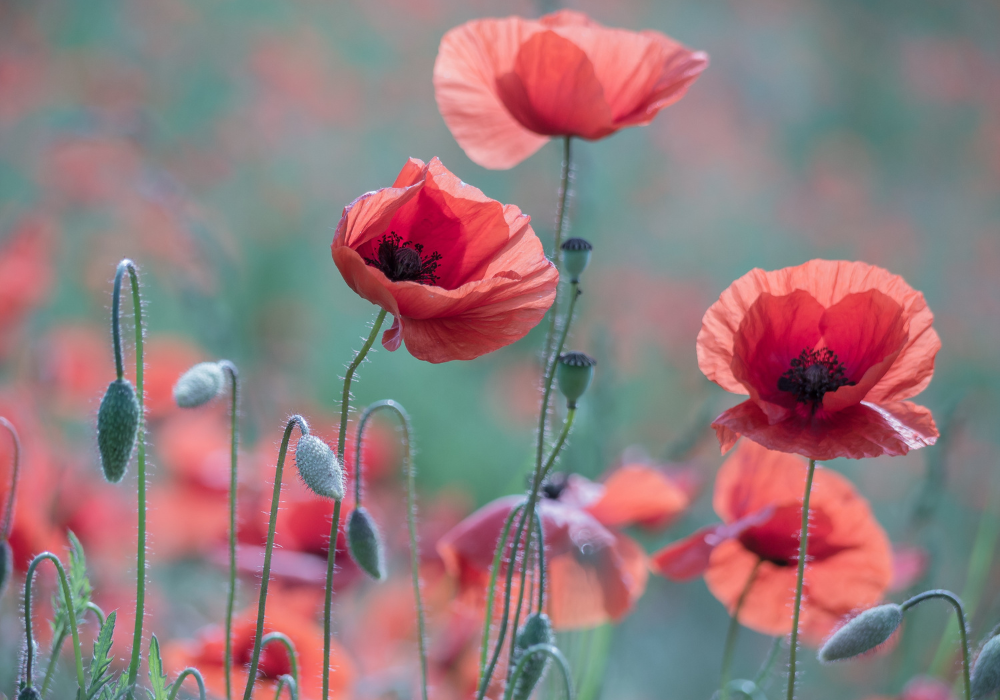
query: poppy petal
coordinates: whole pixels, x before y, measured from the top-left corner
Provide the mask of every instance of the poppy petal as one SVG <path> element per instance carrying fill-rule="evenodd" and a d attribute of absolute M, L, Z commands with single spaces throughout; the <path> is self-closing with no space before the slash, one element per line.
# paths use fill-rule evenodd
<path fill-rule="evenodd" d="M 703 575 L 708 568 L 711 554 L 718 543 L 712 537 L 721 526 L 716 525 L 702 528 L 691 535 L 668 545 L 651 556 L 650 564 L 653 571 L 672 580 L 679 581 L 687 581 Z"/>
<path fill-rule="evenodd" d="M 620 466 L 603 482 L 604 490 L 598 500 L 587 507 L 588 511 L 604 525 L 610 527 L 623 527 L 642 522 L 664 522 L 682 512 L 690 503 L 689 495 L 660 470 L 650 466 L 638 464 Z"/>

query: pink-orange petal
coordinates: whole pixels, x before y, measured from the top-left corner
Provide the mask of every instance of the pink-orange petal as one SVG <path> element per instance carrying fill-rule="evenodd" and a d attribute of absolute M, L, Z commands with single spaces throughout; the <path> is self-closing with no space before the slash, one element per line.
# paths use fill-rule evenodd
<path fill-rule="evenodd" d="M 661 521 L 676 515 L 689 506 L 690 496 L 660 470 L 650 466 L 639 464 L 619 466 L 603 483 L 603 492 L 597 501 L 587 506 L 587 510 L 605 526 L 622 527 L 648 521 Z"/>

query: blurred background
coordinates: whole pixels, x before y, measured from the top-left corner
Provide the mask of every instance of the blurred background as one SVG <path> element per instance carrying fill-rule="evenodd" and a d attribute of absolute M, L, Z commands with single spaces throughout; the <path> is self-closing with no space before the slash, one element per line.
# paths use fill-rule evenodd
<path fill-rule="evenodd" d="M 63 553 L 70 528 L 86 546 L 97 602 L 119 612 L 120 651 L 130 633 L 134 574 L 134 478 L 114 487 L 100 480 L 92 428 L 100 398 L 114 371 L 108 329 L 114 264 L 128 256 L 141 265 L 146 318 L 152 494 L 150 623 L 162 640 L 195 639 L 198 629 L 222 619 L 227 465 L 226 405 L 182 413 L 171 405 L 170 386 L 194 362 L 229 357 L 243 372 L 241 560 L 247 571 L 238 609 L 255 601 L 254 567 L 280 430 L 289 412 L 304 413 L 322 438 L 335 439 L 342 370 L 367 333 L 375 308 L 349 291 L 330 259 L 329 245 L 343 206 L 366 191 L 390 185 L 408 157 L 440 157 L 448 168 L 495 199 L 522 207 L 544 243 L 552 240 L 561 149 L 556 141 L 511 171 L 489 172 L 468 161 L 437 114 L 431 78 L 438 42 L 447 29 L 475 17 L 550 12 L 553 3 L 440 0 L 242 2 L 174 0 L 0 1 L 0 409 L 23 433 L 25 468 L 14 539 L 18 567 L 43 548 Z M 994 560 L 1000 520 L 1000 121 L 1000 7 L 989 1 L 742 0 L 677 3 L 585 0 L 568 4 L 609 26 L 658 30 L 711 55 L 711 65 L 683 100 L 651 123 L 594 143 L 576 141 L 571 231 L 595 245 L 571 345 L 598 358 L 597 381 L 584 403 L 563 467 L 595 479 L 625 460 L 693 463 L 705 484 L 697 501 L 668 531 L 634 533 L 648 552 L 713 521 L 710 484 L 721 459 L 707 424 L 734 400 L 699 373 L 694 351 L 701 315 L 730 282 L 754 266 L 775 269 L 817 257 L 865 260 L 902 275 L 929 299 L 943 343 L 933 384 L 918 400 L 933 409 L 944 438 L 936 446 L 905 457 L 836 464 L 871 502 L 899 551 L 899 586 L 949 587 L 965 595 L 975 640 L 1000 620 L 1000 568 Z M 475 361 L 433 366 L 377 347 L 353 388 L 359 406 L 391 396 L 413 417 L 426 558 L 433 559 L 434 539 L 480 504 L 522 489 L 530 466 L 542 327 L 521 342 Z M 603 698 L 708 698 L 715 687 L 728 615 L 700 580 L 681 585 L 653 577 L 633 614 L 616 627 L 572 635 L 563 642 L 586 667 L 603 668 Z M 930 671 L 951 683 L 957 674 L 954 646 L 942 641 L 950 611 L 931 605 L 917 611 L 896 648 L 873 659 L 829 670 L 805 653 L 803 698 L 896 697 L 910 676 Z M 337 630 L 354 667 L 357 697 L 406 697 L 408 691 L 376 682 L 386 648 L 360 632 L 392 635 L 393 617 L 377 624 L 358 610 L 389 615 L 381 594 L 344 564 Z M 289 609 L 312 610 L 325 521 L 294 523 L 302 488 L 292 483 L 287 490 L 282 593 Z M 390 582 L 405 600 L 405 532 L 392 518 L 403 486 L 391 429 L 366 447 L 386 533 L 402 557 Z M 22 633 L 16 586 L 9 588 L 0 608 L 0 690 L 9 691 L 15 680 Z M 752 677 L 771 641 L 747 631 L 741 637 L 733 673 Z M 413 648 L 402 634 L 400 658 L 412 659 Z M 0 469 L 7 470 L 10 450 L 4 437 Z"/>

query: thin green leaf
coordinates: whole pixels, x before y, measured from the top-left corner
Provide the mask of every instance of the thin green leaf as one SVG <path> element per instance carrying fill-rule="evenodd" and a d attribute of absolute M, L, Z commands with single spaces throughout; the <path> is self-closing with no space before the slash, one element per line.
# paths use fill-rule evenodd
<path fill-rule="evenodd" d="M 69 564 L 66 571 L 71 594 L 77 619 L 75 625 L 82 625 L 86 612 L 86 607 L 91 599 L 92 588 L 87 575 L 85 554 L 83 546 L 73 532 L 69 530 L 68 537 L 70 544 L 68 551 Z M 70 629 L 68 622 L 68 616 L 60 589 L 53 596 L 52 602 L 54 613 L 51 626 L 55 638 L 61 633 L 68 633 Z"/>
<path fill-rule="evenodd" d="M 166 679 L 166 675 L 163 670 L 163 664 L 160 655 L 159 644 L 156 636 L 152 635 L 148 662 L 149 668 L 149 676 L 151 687 L 147 692 L 149 693 L 151 700 L 168 700 L 168 695 Z"/>
<path fill-rule="evenodd" d="M 116 611 L 112 611 L 107 617 L 95 642 L 93 655 L 89 670 L 90 680 L 87 690 L 87 699 L 93 698 L 112 678 L 109 671 L 112 660 L 110 651 L 113 641 L 113 634 L 116 621 Z"/>

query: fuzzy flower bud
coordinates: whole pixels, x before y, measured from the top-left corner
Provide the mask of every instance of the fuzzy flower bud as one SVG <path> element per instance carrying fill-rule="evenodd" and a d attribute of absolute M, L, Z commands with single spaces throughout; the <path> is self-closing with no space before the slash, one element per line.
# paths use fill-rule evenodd
<path fill-rule="evenodd" d="M 19 693 L 16 700 L 41 700 L 41 696 L 38 690 L 33 686 L 25 686 Z"/>
<path fill-rule="evenodd" d="M 100 405 L 97 424 L 97 435 L 102 467 L 106 479 L 112 483 L 117 483 L 123 478 L 135 447 L 140 413 L 140 409 L 135 390 L 127 380 L 119 379 L 110 383 Z"/>
<path fill-rule="evenodd" d="M 376 525 L 368 512 L 363 508 L 357 508 L 350 515 L 347 525 L 347 533 L 348 547 L 352 558 L 358 566 L 376 580 L 381 580 L 386 576 L 382 541 Z"/>
<path fill-rule="evenodd" d="M 851 658 L 874 649 L 888 640 L 902 622 L 903 610 L 898 604 L 887 604 L 868 609 L 848 621 L 831 636 L 820 649 L 818 657 L 820 661 L 826 663 Z"/>
<path fill-rule="evenodd" d="M 220 394 L 225 384 L 225 376 L 222 367 L 216 362 L 202 362 L 191 367 L 179 378 L 173 388 L 173 394 L 176 404 L 182 408 L 194 408 L 204 405 Z"/>
<path fill-rule="evenodd" d="M 566 397 L 569 408 L 575 408 L 577 400 L 585 393 L 592 379 L 596 360 L 583 353 L 577 352 L 565 353 L 559 357 L 556 376 L 560 392 Z"/>
<path fill-rule="evenodd" d="M 592 245 L 584 239 L 580 238 L 570 238 L 561 245 L 561 249 L 563 252 L 563 268 L 568 275 L 571 282 L 579 282 L 579 277 L 589 264 L 592 251 Z"/>
<path fill-rule="evenodd" d="M 339 461 L 327 443 L 312 434 L 303 436 L 297 441 L 295 456 L 296 465 L 300 476 L 310 490 L 319 495 L 338 501 L 343 500 L 345 489 L 343 472 Z"/>
<path fill-rule="evenodd" d="M 2 598 L 11 579 L 13 564 L 12 557 L 13 555 L 11 547 L 7 540 L 3 540 L 0 544 L 0 598 Z"/>
<path fill-rule="evenodd" d="M 547 615 L 543 613 L 534 613 L 526 621 L 518 633 L 511 663 L 514 668 L 528 648 L 539 644 L 554 645 L 555 639 L 551 623 Z M 527 700 L 545 673 L 550 660 L 548 654 L 533 654 L 526 662 L 520 675 L 516 681 L 512 696 L 513 700 Z"/>
<path fill-rule="evenodd" d="M 994 636 L 985 643 L 977 659 L 971 675 L 971 689 L 973 698 L 983 698 L 994 696 L 1000 688 L 1000 636 Z"/>

